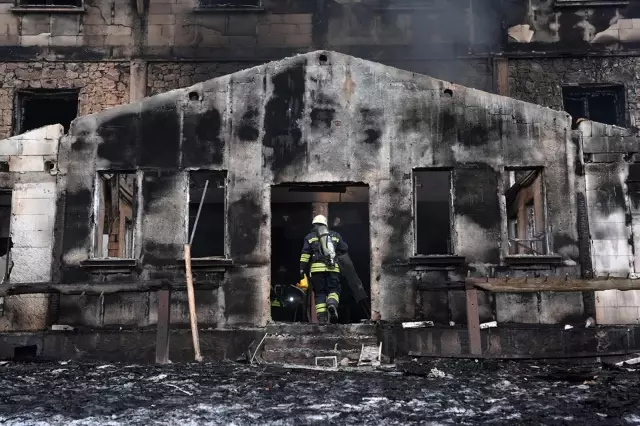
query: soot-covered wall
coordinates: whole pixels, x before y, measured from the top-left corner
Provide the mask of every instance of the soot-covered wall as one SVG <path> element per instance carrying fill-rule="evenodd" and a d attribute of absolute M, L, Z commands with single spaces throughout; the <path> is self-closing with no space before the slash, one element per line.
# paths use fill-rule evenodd
<path fill-rule="evenodd" d="M 409 261 L 414 254 L 412 169 L 434 167 L 453 170 L 453 242 L 455 255 L 464 256 L 470 269 L 484 275 L 502 262 L 507 229 L 501 192 L 504 166 L 544 166 L 551 250 L 569 264 L 578 258 L 577 235 L 573 205 L 574 148 L 567 132 L 571 121 L 565 113 L 463 87 L 333 52 L 315 52 L 260 66 L 76 120 L 62 144 L 59 189 L 65 207 L 60 279 L 67 283 L 80 282 L 162 280 L 184 282 L 183 272 L 177 266 L 186 240 L 187 176 L 189 168 L 227 170 L 227 252 L 234 265 L 198 280 L 220 285 L 211 301 L 212 316 L 219 327 L 265 324 L 269 317 L 270 237 L 270 185 L 297 182 L 363 182 L 370 187 L 372 309 L 384 320 L 416 318 L 417 276 Z M 137 263 L 129 273 L 99 273 L 86 265 L 91 245 L 93 187 L 97 170 L 137 170 L 141 184 L 136 241 Z"/>
<path fill-rule="evenodd" d="M 636 153 L 640 148 L 640 139 L 636 133 L 630 130 L 588 121 L 579 124 L 581 144 L 585 160 L 585 183 L 591 241 L 591 255 L 593 262 L 593 274 L 598 277 L 627 277 L 637 275 L 640 270 L 640 164 Z M 596 321 L 601 324 L 637 324 L 640 317 L 640 291 L 636 290 L 625 291 L 608 290 L 595 292 Z"/>

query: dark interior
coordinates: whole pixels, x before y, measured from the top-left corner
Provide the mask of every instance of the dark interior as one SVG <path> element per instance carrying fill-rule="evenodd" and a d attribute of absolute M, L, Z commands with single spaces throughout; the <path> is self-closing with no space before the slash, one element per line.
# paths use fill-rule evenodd
<path fill-rule="evenodd" d="M 0 259 L 0 282 L 9 278 L 10 270 L 9 266 L 11 262 L 11 258 L 10 253 L 12 245 L 11 236 L 11 226 L 10 228 L 11 218 L 12 192 L 9 190 L 0 190 L 0 256 L 3 256 Z"/>
<path fill-rule="evenodd" d="M 78 94 L 77 90 L 61 90 L 39 89 L 37 90 L 27 90 L 18 92 L 17 99 L 20 107 L 18 111 L 20 115 L 15 129 L 15 134 L 19 134 L 48 125 L 59 124 L 63 125 L 66 134 L 69 130 L 71 122 L 77 117 L 78 111 Z"/>
<path fill-rule="evenodd" d="M 450 254 L 452 245 L 451 236 L 451 224 L 450 171 L 445 170 L 414 171 L 416 223 L 416 255 L 443 255 Z"/>
<path fill-rule="evenodd" d="M 625 91 L 624 86 L 620 85 L 604 86 L 599 85 L 589 86 L 563 87 L 564 110 L 572 116 L 572 128 L 576 130 L 579 118 L 586 119 L 610 125 L 625 126 L 624 112 L 625 110 Z"/>
<path fill-rule="evenodd" d="M 189 191 L 189 239 L 191 236 L 204 190 L 206 182 L 209 181 L 191 248 L 191 254 L 192 258 L 225 257 L 225 178 L 223 172 L 211 171 L 194 171 L 190 173 Z"/>
<path fill-rule="evenodd" d="M 294 187 L 290 192 L 291 187 L 279 186 L 273 188 L 271 209 L 272 217 L 272 270 L 271 274 L 272 298 L 295 298 L 298 304 L 298 295 L 291 285 L 295 286 L 299 280 L 299 261 L 304 238 L 312 229 L 311 222 L 314 214 L 313 199 L 327 200 L 329 228 L 341 234 L 349 247 L 349 253 L 356 271 L 368 295 L 370 295 L 370 256 L 368 188 L 364 186 L 358 188 L 358 195 L 349 194 L 351 187 L 324 187 L 321 191 L 338 191 L 333 193 L 329 192 L 316 192 L 311 188 Z M 354 323 L 368 318 L 366 311 L 361 305 L 356 303 L 348 284 L 343 277 L 339 317 L 341 323 Z M 276 321 L 293 322 L 306 322 L 307 318 L 302 308 L 272 305 L 272 318 Z"/>

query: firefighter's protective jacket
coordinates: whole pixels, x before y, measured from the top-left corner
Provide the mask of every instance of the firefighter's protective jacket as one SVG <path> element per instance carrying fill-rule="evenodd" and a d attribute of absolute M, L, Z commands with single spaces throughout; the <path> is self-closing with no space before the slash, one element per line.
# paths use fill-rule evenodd
<path fill-rule="evenodd" d="M 337 262 L 331 267 L 327 265 L 327 259 L 323 253 L 320 241 L 317 234 L 314 230 L 305 237 L 304 243 L 300 260 L 300 270 L 308 272 L 312 275 L 318 272 L 335 272 L 339 273 L 340 269 Z M 344 254 L 348 252 L 348 246 L 341 236 L 337 232 L 329 230 L 329 233 L 333 242 L 337 256 Z M 309 272 L 309 263 L 311 264 Z"/>

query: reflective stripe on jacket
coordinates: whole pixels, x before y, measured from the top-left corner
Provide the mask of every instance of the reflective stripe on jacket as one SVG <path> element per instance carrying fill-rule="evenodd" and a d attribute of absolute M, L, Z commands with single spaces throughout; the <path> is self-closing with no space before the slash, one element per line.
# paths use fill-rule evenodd
<path fill-rule="evenodd" d="M 300 269 L 304 271 L 308 268 L 310 262 L 310 272 L 311 274 L 319 272 L 334 272 L 339 273 L 340 269 L 336 260 L 336 262 L 333 268 L 328 267 L 325 261 L 325 257 L 323 254 L 321 244 L 317 235 L 316 232 L 310 232 L 305 238 L 300 259 Z M 347 253 L 348 247 L 346 243 L 338 233 L 334 231 L 329 231 L 332 240 L 336 251 L 336 256 Z"/>

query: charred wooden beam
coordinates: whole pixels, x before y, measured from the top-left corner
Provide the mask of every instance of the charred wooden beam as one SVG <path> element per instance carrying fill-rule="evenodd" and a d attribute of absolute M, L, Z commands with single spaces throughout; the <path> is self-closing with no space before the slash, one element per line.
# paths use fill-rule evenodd
<path fill-rule="evenodd" d="M 40 294 L 87 295 L 94 295 L 133 292 L 138 292 L 157 291 L 169 288 L 173 291 L 186 291 L 186 284 L 182 283 L 172 283 L 168 288 L 166 281 L 150 281 L 146 282 L 102 284 L 89 284 L 85 283 L 77 284 L 28 283 L 11 283 L 0 285 L 0 297 L 24 294 Z M 205 289 L 214 289 L 220 287 L 220 284 L 214 283 L 202 283 L 196 285 L 196 290 Z"/>
<path fill-rule="evenodd" d="M 640 290 L 640 279 L 624 278 L 615 278 L 585 279 L 566 277 L 519 277 L 517 278 L 468 278 L 474 285 L 481 289 L 492 292 L 539 292 L 543 291 L 554 292 L 576 292 L 593 291 L 616 290 Z"/>
<path fill-rule="evenodd" d="M 471 283 L 467 282 L 465 291 L 466 299 L 467 327 L 469 338 L 469 350 L 471 355 L 481 355 L 482 353 L 481 335 L 480 330 L 478 300 L 477 290 Z"/>
<path fill-rule="evenodd" d="M 164 365 L 169 363 L 169 344 L 170 322 L 171 300 L 171 289 L 164 289 L 159 291 L 158 292 L 158 305 L 157 310 L 158 314 L 156 344 L 156 363 L 159 364 Z"/>
<path fill-rule="evenodd" d="M 583 279 L 567 277 L 520 277 L 518 278 L 468 278 L 467 282 L 479 289 L 492 292 L 539 292 L 543 291 L 558 292 L 574 292 L 614 290 L 640 290 L 640 279 L 622 278 Z M 166 281 L 153 281 L 130 283 L 115 283 L 93 284 L 89 283 L 73 284 L 31 283 L 7 283 L 0 285 L 0 297 L 23 294 L 42 294 L 46 293 L 71 295 L 86 294 L 106 294 L 132 292 L 156 291 L 166 288 Z M 205 283 L 196 284 L 196 289 L 212 289 L 220 287 L 219 283 Z M 186 285 L 182 283 L 172 283 L 169 288 L 173 291 L 186 291 Z"/>

